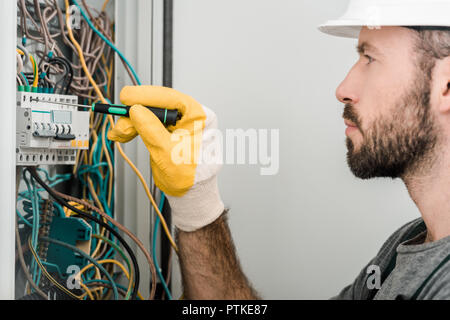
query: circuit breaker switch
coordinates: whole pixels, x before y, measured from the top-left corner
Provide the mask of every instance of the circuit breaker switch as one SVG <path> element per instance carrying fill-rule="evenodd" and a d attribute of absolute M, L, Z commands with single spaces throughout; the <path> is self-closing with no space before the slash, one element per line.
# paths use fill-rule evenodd
<path fill-rule="evenodd" d="M 78 141 L 89 141 L 89 119 L 90 115 L 89 110 L 80 109 L 75 106 L 69 106 L 65 104 L 66 101 L 72 104 L 77 103 L 78 97 L 76 96 L 27 92 L 17 92 L 16 119 L 16 128 L 17 146 L 16 159 L 17 165 L 71 165 L 75 163 L 76 159 L 75 155 L 78 150 L 88 150 L 89 144 L 78 143 Z M 64 104 L 59 104 L 59 102 L 64 102 Z"/>
<path fill-rule="evenodd" d="M 49 123 L 36 123 L 35 121 L 34 125 L 34 129 L 33 136 L 36 137 L 46 138 L 51 137 L 55 137 L 56 135 L 55 131 L 52 128 L 51 124 Z"/>

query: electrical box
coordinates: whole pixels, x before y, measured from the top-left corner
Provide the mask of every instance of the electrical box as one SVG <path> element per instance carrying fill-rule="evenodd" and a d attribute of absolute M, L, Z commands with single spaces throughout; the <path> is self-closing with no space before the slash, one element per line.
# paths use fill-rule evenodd
<path fill-rule="evenodd" d="M 27 92 L 17 92 L 17 98 L 16 155 L 17 165 L 53 165 L 60 164 L 71 165 L 75 164 L 77 150 L 87 150 L 89 147 L 89 110 L 81 110 L 82 108 L 60 104 L 78 104 L 78 99 L 76 96 Z"/>

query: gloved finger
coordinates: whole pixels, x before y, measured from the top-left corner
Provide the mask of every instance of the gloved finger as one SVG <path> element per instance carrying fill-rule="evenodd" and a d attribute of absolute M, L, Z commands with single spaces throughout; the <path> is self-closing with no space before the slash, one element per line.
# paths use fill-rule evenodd
<path fill-rule="evenodd" d="M 146 106 L 156 107 L 170 109 L 178 109 L 182 115 L 186 115 L 188 105 L 200 105 L 197 101 L 191 97 L 174 89 L 160 86 L 148 86 L 127 86 L 122 89 L 120 95 L 120 99 L 123 104 L 131 106 L 138 104 Z"/>
<path fill-rule="evenodd" d="M 161 149 L 165 146 L 169 146 L 171 138 L 170 134 L 158 118 L 148 109 L 140 105 L 134 105 L 129 112 L 131 122 L 136 130 L 151 153 L 153 148 L 157 148 Z"/>
<path fill-rule="evenodd" d="M 135 138 L 138 134 L 132 122 L 129 118 L 123 117 L 121 117 L 117 122 L 114 127 L 114 128 L 109 131 L 106 137 L 110 140 L 122 143 L 125 143 Z"/>

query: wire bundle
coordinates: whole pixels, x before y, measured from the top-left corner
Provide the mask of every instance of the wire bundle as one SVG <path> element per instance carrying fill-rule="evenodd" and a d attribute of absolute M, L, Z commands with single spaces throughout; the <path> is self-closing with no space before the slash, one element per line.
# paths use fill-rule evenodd
<path fill-rule="evenodd" d="M 65 93 L 70 89 L 72 93 L 87 99 L 96 100 L 96 95 L 86 76 L 78 59 L 72 59 L 72 54 L 78 54 L 67 35 L 63 10 L 60 6 L 58 0 L 46 0 L 44 5 L 38 0 L 29 1 L 19 0 L 18 4 L 22 35 L 22 46 L 30 39 L 39 45 L 35 52 L 40 61 L 38 66 L 42 75 L 40 81 L 50 86 L 54 89 L 64 90 Z M 111 69 L 113 53 L 106 45 L 89 27 L 83 19 L 76 31 L 76 36 L 80 41 L 89 70 L 96 78 L 102 88 L 106 92 L 111 90 Z M 113 32 L 112 23 L 104 11 L 96 13 L 99 15 L 95 18 L 95 23 L 99 25 L 108 37 L 112 37 Z M 58 86 L 58 81 L 51 77 L 50 73 L 65 77 L 65 87 Z M 63 66 L 53 59 L 54 55 L 66 65 Z M 86 5 L 86 11 L 90 9 Z"/>
<path fill-rule="evenodd" d="M 171 295 L 159 269 L 155 268 L 155 239 L 152 256 L 139 239 L 114 219 L 114 148 L 128 162 L 141 181 L 158 217 L 155 223 L 155 238 L 160 222 L 175 251 L 176 246 L 161 214 L 164 197 L 162 193 L 159 209 L 154 200 L 155 186 L 152 194 L 141 174 L 123 152 L 120 145 L 107 140 L 106 133 L 114 124 L 111 116 L 91 114 L 90 123 L 90 150 L 77 153 L 76 161 L 71 174 L 50 176 L 45 169 L 26 168 L 22 177 L 28 189 L 18 194 L 18 201 L 27 201 L 31 215 L 22 215 L 19 209 L 17 213 L 23 227 L 20 231 L 17 223 L 16 238 L 20 263 L 27 280 L 25 294 L 39 295 L 43 299 L 49 298 L 41 288 L 50 288 L 72 299 L 118 299 L 120 294 L 126 299 L 144 298 L 138 292 L 140 273 L 135 254 L 119 232 L 125 233 L 143 253 L 150 267 L 152 281 L 149 299 L 155 299 L 157 275 L 169 299 Z M 18 84 L 44 88 L 51 92 L 79 95 L 87 105 L 96 101 L 109 102 L 112 98 L 112 82 L 114 53 L 118 54 L 133 83 L 140 84 L 137 74 L 123 55 L 113 44 L 113 24 L 104 11 L 109 0 L 106 0 L 100 13 L 90 9 L 83 0 L 83 7 L 73 0 L 84 18 L 78 30 L 72 30 L 69 22 L 68 1 L 65 1 L 66 9 L 65 15 L 57 0 L 34 1 L 18 0 L 23 43 L 18 46 Z M 42 203 L 51 203 L 55 209 L 50 213 L 64 217 L 76 217 L 84 219 L 92 225 L 93 235 L 91 251 L 87 253 L 73 246 L 42 234 L 43 222 Z M 82 268 L 76 279 L 82 288 L 73 290 L 67 288 L 64 271 L 45 260 L 43 247 L 50 244 L 64 247 L 86 258 L 90 263 Z M 69 180 L 81 186 L 81 199 L 58 192 L 53 188 Z M 34 52 L 40 63 L 27 50 L 27 40 L 38 45 Z M 32 66 L 33 72 L 29 73 L 23 71 L 28 60 Z M 127 288 L 119 284 L 120 276 L 128 281 Z M 59 272 L 49 273 L 47 267 L 54 267 Z"/>

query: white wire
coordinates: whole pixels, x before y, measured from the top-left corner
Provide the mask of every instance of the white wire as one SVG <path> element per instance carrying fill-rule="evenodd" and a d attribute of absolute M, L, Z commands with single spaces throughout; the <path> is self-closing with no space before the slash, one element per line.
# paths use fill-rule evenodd
<path fill-rule="evenodd" d="M 17 73 L 18 75 L 21 71 L 22 72 L 24 66 L 23 63 L 22 58 L 20 54 L 16 54 L 17 60 Z"/>

